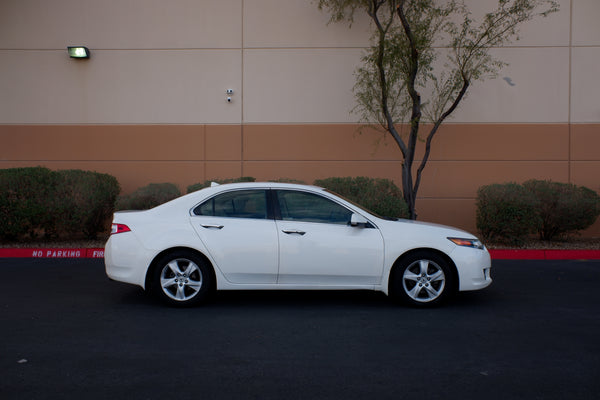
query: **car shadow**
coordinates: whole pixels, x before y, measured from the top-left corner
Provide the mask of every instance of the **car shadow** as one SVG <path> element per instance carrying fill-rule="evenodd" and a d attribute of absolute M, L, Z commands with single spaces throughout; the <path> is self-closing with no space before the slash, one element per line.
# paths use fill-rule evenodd
<path fill-rule="evenodd" d="M 394 308 L 417 309 L 421 308 L 402 303 L 391 298 L 380 292 L 364 290 L 351 290 L 337 291 L 333 290 L 315 291 L 293 290 L 258 290 L 254 291 L 220 291 L 215 293 L 205 302 L 191 308 L 227 309 L 242 308 L 266 308 L 277 309 L 316 308 L 320 307 L 335 308 L 339 307 L 370 308 Z M 498 296 L 491 296 L 488 291 L 460 292 L 446 302 L 438 306 L 425 307 L 429 309 L 450 308 L 476 308 L 489 305 L 496 302 Z M 167 305 L 151 294 L 139 288 L 132 288 L 128 285 L 122 288 L 118 301 L 121 305 L 142 306 L 165 308 L 179 308 Z"/>
<path fill-rule="evenodd" d="M 252 305 L 260 307 L 296 307 L 317 306 L 321 305 L 334 306 L 383 306 L 391 304 L 390 300 L 383 293 L 363 290 L 349 291 L 316 291 L 292 290 L 262 291 L 223 291 L 215 293 L 209 303 L 211 307 L 247 306 Z"/>

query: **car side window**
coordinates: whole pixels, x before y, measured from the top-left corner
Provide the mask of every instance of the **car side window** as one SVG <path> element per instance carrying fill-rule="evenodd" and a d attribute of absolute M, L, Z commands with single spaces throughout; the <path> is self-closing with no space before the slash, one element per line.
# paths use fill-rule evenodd
<path fill-rule="evenodd" d="M 277 190 L 277 198 L 279 205 L 282 220 L 287 221 L 296 221 L 340 224 L 348 224 L 351 218 L 352 212 L 339 204 L 324 197 L 318 195 L 299 191 Z"/>
<path fill-rule="evenodd" d="M 195 215 L 221 217 L 240 218 L 267 219 L 267 210 L 266 191 L 262 190 L 239 190 L 218 195 L 208 200 L 196 207 L 193 211 Z"/>

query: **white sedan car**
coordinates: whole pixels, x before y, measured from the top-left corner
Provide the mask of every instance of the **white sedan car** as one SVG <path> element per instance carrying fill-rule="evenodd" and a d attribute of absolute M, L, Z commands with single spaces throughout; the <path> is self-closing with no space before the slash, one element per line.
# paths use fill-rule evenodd
<path fill-rule="evenodd" d="M 155 293 L 170 305 L 187 306 L 203 301 L 215 290 L 321 289 L 325 290 L 358 289 L 377 290 L 418 306 L 434 305 L 443 301 L 455 292 L 483 289 L 492 283 L 490 272 L 491 264 L 489 252 L 475 236 L 454 228 L 406 220 L 391 220 L 380 217 L 322 188 L 311 186 L 277 183 L 240 183 L 213 186 L 181 197 L 146 211 L 115 212 L 111 233 L 105 249 L 106 274 L 111 279 L 137 285 Z"/>

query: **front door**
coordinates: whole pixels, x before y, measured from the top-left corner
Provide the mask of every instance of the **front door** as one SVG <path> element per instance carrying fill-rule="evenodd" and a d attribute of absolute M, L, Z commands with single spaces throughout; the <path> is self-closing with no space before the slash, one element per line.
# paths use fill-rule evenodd
<path fill-rule="evenodd" d="M 378 229 L 374 227 L 354 227 L 349 224 L 352 211 L 328 198 L 313 193 L 291 190 L 277 190 L 276 195 L 281 215 L 281 220 L 276 221 L 280 247 L 279 285 L 292 284 L 319 286 L 370 287 L 380 284 L 383 265 L 383 239 Z"/>

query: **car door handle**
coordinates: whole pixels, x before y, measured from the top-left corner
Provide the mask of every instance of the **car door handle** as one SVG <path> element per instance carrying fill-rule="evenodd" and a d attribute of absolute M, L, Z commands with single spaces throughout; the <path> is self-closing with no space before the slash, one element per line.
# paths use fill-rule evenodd
<path fill-rule="evenodd" d="M 222 229 L 224 227 L 223 225 L 211 224 L 201 224 L 201 226 L 207 229 Z"/>
<path fill-rule="evenodd" d="M 304 235 L 306 232 L 298 230 L 287 230 L 285 229 L 281 231 L 287 234 L 295 234 Z"/>

